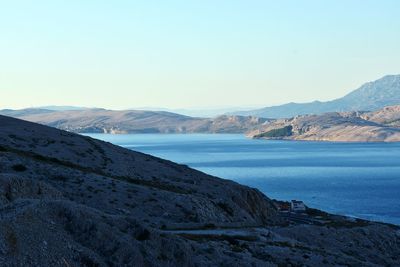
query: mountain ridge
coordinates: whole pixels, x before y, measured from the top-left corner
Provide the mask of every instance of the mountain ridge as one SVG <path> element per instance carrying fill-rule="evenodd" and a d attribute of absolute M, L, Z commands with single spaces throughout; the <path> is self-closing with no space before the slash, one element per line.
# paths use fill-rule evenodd
<path fill-rule="evenodd" d="M 102 109 L 96 109 L 77 110 L 67 111 L 53 111 L 36 109 L 18 110 L 6 110 L 0 111 L 0 114 L 7 115 L 73 132 L 84 133 L 243 133 L 268 121 L 267 119 L 244 116 L 223 115 L 213 118 L 207 118 L 191 117 L 165 111 L 154 111 L 132 110 L 117 111 Z"/>
<path fill-rule="evenodd" d="M 344 112 L 330 112 L 317 115 L 300 115 L 292 118 L 276 119 L 267 119 L 247 116 L 222 115 L 212 119 L 191 117 L 163 111 L 144 111 L 140 110 L 114 111 L 103 109 L 95 109 L 76 111 L 21 110 L 14 111 L 6 110 L 4 113 L 27 120 L 76 133 L 104 133 L 111 134 L 160 133 L 164 134 L 173 133 L 185 134 L 192 133 L 241 133 L 253 138 L 268 137 L 267 131 L 285 131 L 285 127 L 302 128 L 289 137 L 283 135 L 282 139 L 332 141 L 385 142 L 396 142 L 400 141 L 398 134 L 400 127 L 400 105 L 387 107 L 371 112 L 362 111 Z"/>
<path fill-rule="evenodd" d="M 293 117 L 297 115 L 318 114 L 329 112 L 363 111 L 373 111 L 387 106 L 398 105 L 400 104 L 400 74 L 398 75 L 387 75 L 377 80 L 365 83 L 355 90 L 340 98 L 324 102 L 316 101 L 305 103 L 293 103 L 293 102 L 281 105 L 239 112 L 228 113 L 234 115 L 263 117 L 270 118 L 280 118 Z"/>

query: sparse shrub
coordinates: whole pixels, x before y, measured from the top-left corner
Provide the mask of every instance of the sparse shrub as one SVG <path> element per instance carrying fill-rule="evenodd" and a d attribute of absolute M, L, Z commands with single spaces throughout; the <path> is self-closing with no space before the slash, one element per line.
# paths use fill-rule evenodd
<path fill-rule="evenodd" d="M 219 207 L 225 211 L 228 215 L 232 216 L 234 215 L 234 211 L 233 210 L 227 203 L 220 202 L 216 204 L 219 206 L 217 207 Z"/>
<path fill-rule="evenodd" d="M 34 158 L 41 161 L 45 161 L 46 159 L 47 158 L 41 155 L 36 154 L 36 155 L 33 156 Z"/>
<path fill-rule="evenodd" d="M 89 191 L 93 191 L 94 189 L 94 187 L 90 185 L 89 185 L 85 188 Z"/>
<path fill-rule="evenodd" d="M 244 248 L 240 246 L 233 245 L 232 247 L 231 245 L 231 250 L 234 252 L 240 253 L 245 251 L 245 248 Z"/>
<path fill-rule="evenodd" d="M 52 177 L 54 181 L 55 180 L 65 182 L 69 179 L 68 178 L 62 175 L 57 175 Z"/>
<path fill-rule="evenodd" d="M 80 251 L 79 257 L 80 255 L 80 262 L 82 266 L 88 266 L 97 267 L 101 265 L 94 259 L 90 256 L 82 253 Z"/>
<path fill-rule="evenodd" d="M 284 137 L 291 136 L 292 134 L 292 126 L 290 125 L 282 128 L 274 129 L 271 130 L 264 133 L 259 134 L 254 137 L 258 138 L 267 137 L 271 138 L 278 137 Z"/>
<path fill-rule="evenodd" d="M 206 224 L 202 227 L 205 229 L 215 229 L 216 227 L 216 225 L 212 223 L 207 223 L 209 224 Z"/>
<path fill-rule="evenodd" d="M 149 239 L 150 237 L 150 232 L 146 229 L 142 229 L 144 230 L 139 231 L 136 236 L 135 238 L 139 241 L 144 241 Z"/>
<path fill-rule="evenodd" d="M 16 253 L 18 246 L 18 242 L 17 237 L 15 233 L 11 227 L 8 227 L 8 230 L 5 235 L 5 239 L 10 249 L 10 251 L 12 254 Z"/>
<path fill-rule="evenodd" d="M 72 183 L 80 185 L 84 182 L 84 179 L 80 178 L 76 178 L 73 182 L 72 180 Z"/>
<path fill-rule="evenodd" d="M 167 261 L 168 259 L 168 258 L 164 253 L 160 253 L 158 257 L 156 258 L 163 261 Z"/>
<path fill-rule="evenodd" d="M 26 166 L 25 166 L 21 164 L 16 164 L 12 166 L 12 169 L 15 171 L 19 172 L 23 172 L 27 170 Z"/>
<path fill-rule="evenodd" d="M 57 143 L 53 140 L 51 140 L 47 139 L 49 140 L 44 140 L 45 144 L 44 142 L 43 146 L 47 146 L 46 147 L 52 144 Z"/>

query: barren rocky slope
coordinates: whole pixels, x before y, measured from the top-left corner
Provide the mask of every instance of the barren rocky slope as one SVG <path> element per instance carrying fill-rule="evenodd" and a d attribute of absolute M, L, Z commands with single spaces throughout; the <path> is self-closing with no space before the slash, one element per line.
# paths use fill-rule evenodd
<path fill-rule="evenodd" d="M 257 130 L 249 132 L 248 135 L 254 138 L 277 139 L 304 140 L 324 141 L 363 142 L 400 142 L 400 128 L 393 127 L 393 124 L 380 124 L 387 119 L 379 111 L 374 113 L 352 112 L 336 113 L 336 112 L 319 115 L 305 115 L 287 119 L 279 119 L 266 124 Z"/>
<path fill-rule="evenodd" d="M 398 127 L 400 127 L 400 106 L 389 106 L 382 109 L 372 112 L 368 112 L 364 114 L 361 115 L 361 118 L 371 121 L 389 126 Z"/>
<path fill-rule="evenodd" d="M 69 111 L 56 111 L 36 109 L 26 109 L 24 110 L 1 110 L 0 114 L 46 125 L 73 132 L 82 133 L 242 133 L 255 128 L 267 121 L 266 119 L 252 117 L 234 116 L 227 116 L 223 115 L 212 119 L 206 118 L 196 118 L 168 112 L 158 111 L 142 111 L 138 110 L 116 111 L 101 109 L 71 110 Z"/>
<path fill-rule="evenodd" d="M 398 227 L 328 215 L 320 216 L 316 219 L 306 219 L 306 223 L 296 223 L 281 216 L 273 202 L 258 191 L 227 180 L 216 178 L 178 164 L 126 149 L 104 142 L 40 125 L 6 117 L 0 115 L 0 266 L 284 266 L 288 264 L 306 266 L 399 266 L 400 234 Z"/>

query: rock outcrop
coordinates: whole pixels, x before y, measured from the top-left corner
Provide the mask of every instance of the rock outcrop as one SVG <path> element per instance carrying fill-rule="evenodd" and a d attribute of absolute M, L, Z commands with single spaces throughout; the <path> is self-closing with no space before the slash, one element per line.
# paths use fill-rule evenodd
<path fill-rule="evenodd" d="M 336 112 L 319 115 L 305 115 L 287 119 L 280 119 L 267 123 L 258 129 L 247 133 L 252 138 L 277 139 L 298 140 L 325 141 L 358 142 L 400 142 L 400 128 L 394 127 L 395 120 L 391 123 L 383 124 L 384 116 L 377 116 L 382 113 L 378 112 L 373 113 L 357 112 L 344 112 L 340 113 Z"/>
<path fill-rule="evenodd" d="M 400 128 L 400 106 L 389 106 L 382 109 L 372 112 L 368 112 L 364 114 L 361 115 L 361 118 L 370 121 L 385 125 L 387 126 L 396 127 Z"/>

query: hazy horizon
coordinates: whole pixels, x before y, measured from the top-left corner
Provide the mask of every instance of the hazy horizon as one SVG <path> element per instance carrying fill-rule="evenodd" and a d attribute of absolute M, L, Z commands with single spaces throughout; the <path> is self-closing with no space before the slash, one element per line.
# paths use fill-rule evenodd
<path fill-rule="evenodd" d="M 78 1 L 58 2 L 44 1 L 16 1 L 0 4 L 0 25 L 2 33 L 0 37 L 0 88 L 1 108 L 22 108 L 54 105 L 61 106 L 65 105 L 114 109 L 129 109 L 143 107 L 157 107 L 169 109 L 213 109 L 238 107 L 249 108 L 270 106 L 293 102 L 326 101 L 341 97 L 369 81 L 378 79 L 385 75 L 399 73 L 400 67 L 400 35 L 396 34 L 400 26 L 400 2 L 391 0 L 381 1 L 284 1 L 204 1 L 198 2 L 176 1 L 156 1 L 136 3 L 125 1 L 110 3 L 106 1 Z"/>
<path fill-rule="evenodd" d="M 200 106 L 182 107 L 178 107 L 148 106 L 140 106 L 124 108 L 110 108 L 99 106 L 78 106 L 73 104 L 69 104 L 53 105 L 51 102 L 46 105 L 36 106 L 10 107 L 8 106 L 1 106 L 0 102 L 0 109 L 40 109 L 69 110 L 90 109 L 94 109 L 101 108 L 112 110 L 142 110 L 165 111 L 174 112 L 179 113 L 190 116 L 194 115 L 198 116 L 205 115 L 211 115 L 211 116 L 224 114 L 222 113 L 227 112 L 243 111 L 257 109 L 282 105 L 292 103 L 296 103 L 300 104 L 309 103 L 317 101 L 324 102 L 318 99 L 314 99 L 314 100 L 303 102 L 294 101 L 294 100 L 286 102 L 272 104 L 256 105 L 248 105 L 236 106 L 232 105 L 218 106 Z M 358 87 L 351 90 L 344 95 L 332 99 L 328 99 L 324 101 L 331 101 L 343 97 L 357 89 Z M 379 78 L 387 76 L 394 75 L 400 75 L 400 74 L 389 74 Z M 370 82 L 372 81 L 368 81 L 358 86 L 360 87 L 366 83 Z"/>

